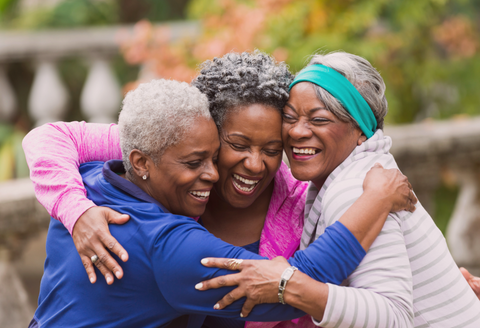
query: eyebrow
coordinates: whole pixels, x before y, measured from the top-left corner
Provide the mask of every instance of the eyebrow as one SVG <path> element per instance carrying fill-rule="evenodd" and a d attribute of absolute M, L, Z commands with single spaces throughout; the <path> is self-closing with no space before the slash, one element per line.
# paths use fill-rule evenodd
<path fill-rule="evenodd" d="M 235 133 L 233 133 L 226 136 L 229 137 L 234 136 L 242 138 L 248 141 L 251 141 L 251 139 L 244 135 Z M 283 142 L 280 140 L 272 140 L 266 143 L 269 144 L 278 143 L 282 144 Z"/>
<path fill-rule="evenodd" d="M 310 114 L 318 110 L 326 110 L 326 107 L 316 107 L 314 108 L 313 108 L 308 111 Z M 297 112 L 296 110 L 291 104 L 287 103 L 286 102 L 286 106 L 290 107 L 293 111 Z"/>
<path fill-rule="evenodd" d="M 190 153 L 180 158 L 185 159 L 191 156 L 204 156 L 208 154 L 208 151 L 197 151 Z"/>
<path fill-rule="evenodd" d="M 234 136 L 242 138 L 248 141 L 251 141 L 251 139 L 244 135 L 235 133 L 233 133 L 228 135 L 227 136 L 227 137 L 231 137 Z"/>

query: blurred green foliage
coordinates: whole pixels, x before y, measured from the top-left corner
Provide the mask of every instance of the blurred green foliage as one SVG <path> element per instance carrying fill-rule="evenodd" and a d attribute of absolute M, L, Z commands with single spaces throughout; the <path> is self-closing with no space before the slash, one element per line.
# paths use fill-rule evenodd
<path fill-rule="evenodd" d="M 62 28 L 68 28 L 84 26 L 96 26 L 116 24 L 133 23 L 142 19 L 146 19 L 157 22 L 184 18 L 184 7 L 188 0 L 164 0 L 160 1 L 156 0 L 65 0 L 60 2 L 55 6 L 37 6 L 30 9 L 20 9 L 20 0 L 0 0 L 0 26 L 4 28 L 23 29 Z"/>
<path fill-rule="evenodd" d="M 0 181 L 16 178 L 27 177 L 29 172 L 27 167 L 23 150 L 21 146 L 21 141 L 26 134 L 10 125 L 0 124 L 0 162 L 1 166 L 0 175 Z"/>

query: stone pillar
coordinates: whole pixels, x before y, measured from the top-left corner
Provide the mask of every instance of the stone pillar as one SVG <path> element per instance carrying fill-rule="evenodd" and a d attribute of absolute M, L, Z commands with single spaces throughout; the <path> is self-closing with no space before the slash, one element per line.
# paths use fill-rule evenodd
<path fill-rule="evenodd" d="M 36 121 L 35 125 L 38 126 L 50 122 L 54 122 L 63 119 L 66 113 L 69 96 L 66 88 L 61 80 L 57 69 L 54 62 L 51 60 L 42 60 L 37 66 L 33 83 L 29 98 L 28 106 L 31 117 Z"/>
<path fill-rule="evenodd" d="M 14 267 L 11 262 L 10 253 L 6 248 L 0 246 L 0 327 L 19 328 L 26 328 L 33 317 L 34 310 L 29 305 L 27 294 L 19 277 Z"/>
<path fill-rule="evenodd" d="M 90 70 L 81 95 L 80 103 L 83 114 L 87 117 L 90 122 L 101 123 L 110 123 L 117 122 L 117 115 L 120 110 L 121 98 L 121 88 L 109 64 L 105 59 L 99 58 L 94 58 L 91 64 Z"/>
<path fill-rule="evenodd" d="M 471 166 L 467 168 L 457 168 L 455 172 L 460 185 L 460 190 L 453 213 L 448 226 L 447 235 L 447 239 L 451 253 L 458 265 L 463 266 L 470 270 L 473 274 L 480 275 L 480 167 Z"/>

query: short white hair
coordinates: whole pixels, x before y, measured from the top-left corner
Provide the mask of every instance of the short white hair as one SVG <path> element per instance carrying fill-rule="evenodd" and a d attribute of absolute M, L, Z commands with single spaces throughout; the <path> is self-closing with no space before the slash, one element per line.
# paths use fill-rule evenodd
<path fill-rule="evenodd" d="M 385 95 L 386 87 L 384 82 L 378 71 L 365 59 L 359 56 L 344 52 L 334 52 L 323 55 L 321 54 L 314 55 L 308 65 L 319 64 L 330 67 L 338 72 L 348 79 L 355 87 L 369 105 L 377 121 L 377 129 L 383 129 L 384 123 L 384 118 L 388 111 L 388 103 Z M 323 102 L 327 109 L 344 122 L 349 122 L 358 128 L 358 124 L 339 102 L 336 98 L 322 88 L 313 84 L 318 98 Z"/>
<path fill-rule="evenodd" d="M 126 171 L 131 171 L 132 167 L 129 158 L 131 151 L 137 149 L 151 157 L 156 164 L 165 150 L 181 141 L 184 134 L 195 122 L 198 117 L 211 118 L 207 97 L 196 88 L 184 82 L 161 79 L 141 84 L 134 90 L 129 92 L 123 100 L 123 107 L 120 113 L 118 123 L 123 161 Z"/>

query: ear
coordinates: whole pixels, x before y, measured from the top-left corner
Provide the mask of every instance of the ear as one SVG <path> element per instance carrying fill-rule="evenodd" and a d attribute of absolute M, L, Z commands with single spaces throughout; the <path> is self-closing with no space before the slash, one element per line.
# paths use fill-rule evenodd
<path fill-rule="evenodd" d="M 361 144 L 367 140 L 367 137 L 362 133 L 359 137 L 357 141 L 357 146 L 363 145 Z"/>
<path fill-rule="evenodd" d="M 133 149 L 129 155 L 129 159 L 135 175 L 136 175 L 136 178 L 140 178 L 144 176 L 145 175 L 149 176 L 149 164 L 150 158 L 145 154 L 141 151 L 137 149 Z"/>

